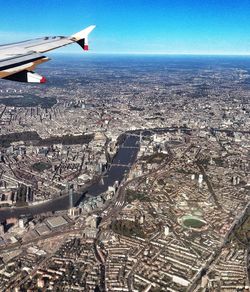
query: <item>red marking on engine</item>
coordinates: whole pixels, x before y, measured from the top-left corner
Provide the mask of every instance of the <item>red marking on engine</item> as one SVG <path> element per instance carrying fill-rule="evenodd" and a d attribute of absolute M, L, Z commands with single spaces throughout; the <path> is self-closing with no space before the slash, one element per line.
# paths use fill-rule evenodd
<path fill-rule="evenodd" d="M 46 83 L 46 81 L 47 81 L 45 77 L 41 77 L 43 78 L 40 80 L 40 83 Z"/>

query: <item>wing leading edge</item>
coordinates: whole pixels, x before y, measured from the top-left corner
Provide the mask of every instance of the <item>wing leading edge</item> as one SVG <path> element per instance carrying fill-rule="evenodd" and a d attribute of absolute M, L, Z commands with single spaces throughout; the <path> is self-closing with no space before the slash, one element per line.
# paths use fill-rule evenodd
<path fill-rule="evenodd" d="M 62 36 L 48 37 L 41 38 L 12 44 L 4 45 L 0 45 L 0 78 L 16 81 L 23 82 L 42 83 L 47 82 L 45 78 L 33 72 L 36 66 L 49 60 L 43 53 L 68 45 L 73 43 L 77 43 L 85 50 L 89 50 L 88 41 L 88 36 L 96 26 L 92 25 L 81 31 L 71 36 L 67 37 Z"/>

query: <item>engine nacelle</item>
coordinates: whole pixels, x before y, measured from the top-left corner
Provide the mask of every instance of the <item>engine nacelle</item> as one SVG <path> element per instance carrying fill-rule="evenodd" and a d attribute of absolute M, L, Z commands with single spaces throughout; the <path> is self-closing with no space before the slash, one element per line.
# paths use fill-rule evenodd
<path fill-rule="evenodd" d="M 21 82 L 36 83 L 44 83 L 46 82 L 46 78 L 34 72 L 25 70 L 24 71 L 18 72 L 12 75 L 8 76 L 3 79 L 5 79 L 13 81 Z"/>

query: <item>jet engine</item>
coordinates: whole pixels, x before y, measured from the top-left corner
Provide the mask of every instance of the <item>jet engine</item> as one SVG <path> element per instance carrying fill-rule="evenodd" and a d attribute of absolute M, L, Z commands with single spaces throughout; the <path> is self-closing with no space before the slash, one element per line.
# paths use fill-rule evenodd
<path fill-rule="evenodd" d="M 34 83 L 44 83 L 46 82 L 46 78 L 34 72 L 25 70 L 24 71 L 18 72 L 9 76 L 3 78 L 5 79 L 13 81 L 23 82 Z"/>

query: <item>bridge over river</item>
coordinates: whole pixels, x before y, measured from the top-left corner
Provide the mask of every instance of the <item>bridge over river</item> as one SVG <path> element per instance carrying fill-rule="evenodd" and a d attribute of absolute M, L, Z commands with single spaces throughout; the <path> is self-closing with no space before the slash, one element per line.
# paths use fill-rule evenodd
<path fill-rule="evenodd" d="M 159 128 L 147 130 L 140 130 L 128 131 L 123 134 L 124 139 L 118 150 L 118 151 L 112 162 L 111 166 L 99 182 L 94 183 L 88 187 L 80 193 L 73 194 L 73 204 L 76 205 L 79 201 L 84 200 L 85 194 L 86 193 L 91 196 L 97 196 L 107 191 L 108 187 L 114 185 L 115 181 L 121 181 L 128 170 L 133 164 L 136 160 L 139 149 L 140 137 L 153 135 L 155 133 L 159 133 L 179 131 L 187 132 L 191 129 L 175 127 L 169 128 Z M 0 208 L 0 222 L 2 222 L 8 218 L 14 217 L 19 218 L 22 216 L 32 216 L 48 212 L 53 212 L 63 210 L 67 210 L 70 205 L 69 198 L 69 194 L 61 197 L 41 203 L 35 205 L 24 207 Z"/>

